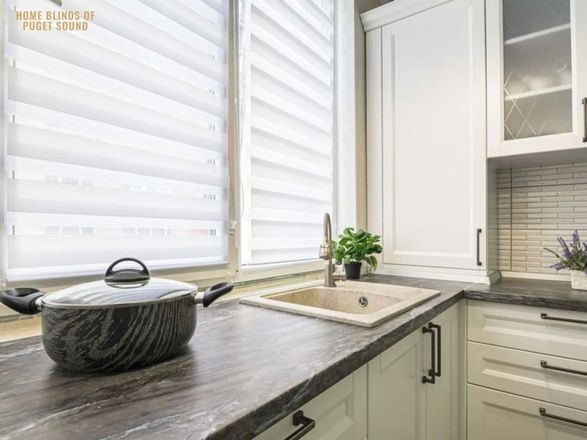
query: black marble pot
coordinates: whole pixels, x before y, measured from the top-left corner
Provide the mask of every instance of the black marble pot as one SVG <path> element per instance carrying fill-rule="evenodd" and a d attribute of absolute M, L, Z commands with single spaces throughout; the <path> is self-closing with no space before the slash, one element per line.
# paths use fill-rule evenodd
<path fill-rule="evenodd" d="M 42 312 L 43 344 L 50 358 L 65 369 L 83 372 L 105 372 L 123 370 L 148 365 L 171 357 L 183 349 L 194 334 L 196 326 L 196 303 L 192 295 L 181 299 L 142 305 L 91 309 L 75 309 L 44 307 Z"/>
<path fill-rule="evenodd" d="M 48 356 L 65 369 L 82 372 L 110 372 L 145 366 L 169 358 L 178 353 L 185 347 L 193 335 L 196 328 L 197 310 L 196 304 L 201 302 L 205 308 L 223 295 L 231 291 L 233 286 L 229 283 L 220 283 L 208 289 L 201 299 L 196 297 L 197 289 L 196 285 L 160 278 L 151 278 L 145 265 L 137 259 L 125 258 L 113 263 L 108 269 L 103 280 L 83 284 L 47 294 L 33 288 L 16 288 L 0 292 L 0 301 L 15 310 L 25 314 L 42 313 L 43 343 Z M 115 265 L 127 261 L 135 262 L 141 266 L 141 270 L 131 269 L 114 270 Z"/>

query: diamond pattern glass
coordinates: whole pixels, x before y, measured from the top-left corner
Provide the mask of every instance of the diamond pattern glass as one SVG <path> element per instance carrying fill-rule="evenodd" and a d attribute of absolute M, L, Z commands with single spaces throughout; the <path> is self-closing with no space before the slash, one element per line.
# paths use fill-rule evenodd
<path fill-rule="evenodd" d="M 504 139 L 509 140 L 563 133 L 572 131 L 572 68 L 570 10 L 570 0 L 503 0 L 504 74 Z"/>

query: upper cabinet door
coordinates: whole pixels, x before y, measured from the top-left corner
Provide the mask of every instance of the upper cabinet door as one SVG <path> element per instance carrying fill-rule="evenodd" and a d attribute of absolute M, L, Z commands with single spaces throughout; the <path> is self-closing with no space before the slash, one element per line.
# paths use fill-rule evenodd
<path fill-rule="evenodd" d="M 487 9 L 488 127 L 488 156 L 494 157 L 578 148 L 585 145 L 585 114 L 582 99 L 587 96 L 587 14 L 587 6 L 585 0 L 488 0 Z"/>
<path fill-rule="evenodd" d="M 381 30 L 381 134 L 382 220 L 384 247 L 383 264 L 469 269 L 483 269 L 485 264 L 484 254 L 483 243 L 485 231 L 486 166 L 485 109 L 485 55 L 484 0 L 452 0 L 387 25 Z M 376 155 L 370 155 L 371 164 Z M 373 61 L 370 71 L 375 71 Z M 377 169 L 375 163 L 369 170 Z"/>

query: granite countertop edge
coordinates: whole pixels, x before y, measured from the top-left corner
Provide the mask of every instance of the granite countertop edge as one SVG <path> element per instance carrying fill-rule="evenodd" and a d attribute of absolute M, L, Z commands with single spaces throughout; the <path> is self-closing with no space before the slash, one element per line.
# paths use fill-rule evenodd
<path fill-rule="evenodd" d="M 501 293 L 496 293 L 471 290 L 467 290 L 465 293 L 465 298 L 471 300 L 478 300 L 488 302 L 536 307 L 544 307 L 563 310 L 569 310 L 587 312 L 587 302 L 581 301 L 574 301 L 566 299 L 562 299 L 550 298 L 546 299 L 541 297 L 520 295 L 513 296 Z"/>
<path fill-rule="evenodd" d="M 536 307 L 541 307 L 572 311 L 587 312 L 587 291 L 573 290 L 568 282 L 518 279 L 504 279 L 492 285 L 482 284 L 473 284 L 465 289 L 465 298 L 471 300 L 478 300 L 488 302 Z"/>

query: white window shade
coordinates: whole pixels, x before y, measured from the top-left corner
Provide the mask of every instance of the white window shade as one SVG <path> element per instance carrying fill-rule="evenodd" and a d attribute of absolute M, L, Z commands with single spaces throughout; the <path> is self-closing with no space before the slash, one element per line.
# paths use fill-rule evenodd
<path fill-rule="evenodd" d="M 333 194 L 333 131 L 334 111 L 333 106 L 334 0 L 241 0 L 240 8 L 241 14 L 241 177 L 243 184 L 242 252 L 241 259 L 243 264 L 261 264 L 317 259 L 318 247 L 322 239 L 322 221 L 324 212 L 332 212 Z"/>
<path fill-rule="evenodd" d="M 224 264 L 227 260 L 227 114 L 228 0 L 98 0 L 64 0 L 62 9 L 45 0 L 7 0 L 4 49 L 7 66 L 7 94 L 4 105 L 7 122 L 5 168 L 7 197 L 5 221 L 6 273 L 8 280 L 30 279 L 99 273 L 116 258 L 131 256 L 144 260 L 150 267 L 179 267 Z M 95 19 L 86 31 L 23 32 L 13 10 L 95 10 Z"/>

